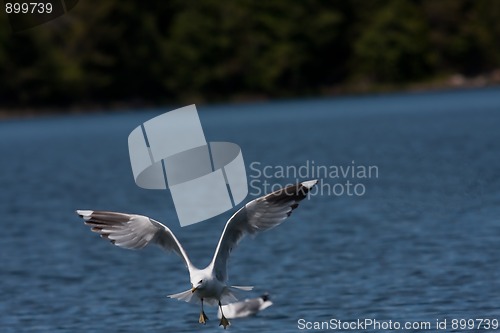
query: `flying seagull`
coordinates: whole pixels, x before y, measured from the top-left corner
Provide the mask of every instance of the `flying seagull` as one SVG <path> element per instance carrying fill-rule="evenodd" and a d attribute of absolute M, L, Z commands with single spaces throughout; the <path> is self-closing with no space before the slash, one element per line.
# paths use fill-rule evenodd
<path fill-rule="evenodd" d="M 269 295 L 266 293 L 259 297 L 250 299 L 246 299 L 243 301 L 238 302 L 225 305 L 221 306 L 224 313 L 225 317 L 230 319 L 235 318 L 241 318 L 250 316 L 254 315 L 263 310 L 271 306 L 273 303 L 270 299 Z M 219 308 L 218 314 L 218 318 L 222 318 L 222 312 Z"/>
<path fill-rule="evenodd" d="M 111 241 L 115 245 L 129 249 L 140 249 L 149 244 L 156 244 L 168 251 L 173 251 L 182 258 L 189 272 L 191 285 L 189 290 L 177 294 L 169 295 L 168 297 L 192 303 L 201 303 L 201 310 L 198 323 L 205 324 L 208 319 L 203 309 L 204 302 L 210 305 L 218 305 L 221 310 L 221 318 L 219 326 L 227 327 L 229 322 L 222 311 L 222 305 L 233 303 L 238 301 L 233 292 L 235 289 L 246 290 L 251 290 L 253 287 L 227 286 L 227 263 L 230 252 L 246 234 L 253 234 L 270 229 L 282 223 L 306 196 L 318 180 L 310 180 L 286 187 L 251 201 L 235 213 L 227 222 L 220 238 L 212 260 L 206 268 L 200 270 L 194 266 L 180 243 L 170 229 L 158 221 L 142 215 L 103 211 L 77 210 L 77 214 L 82 217 L 86 225 L 90 226 L 92 231 Z"/>

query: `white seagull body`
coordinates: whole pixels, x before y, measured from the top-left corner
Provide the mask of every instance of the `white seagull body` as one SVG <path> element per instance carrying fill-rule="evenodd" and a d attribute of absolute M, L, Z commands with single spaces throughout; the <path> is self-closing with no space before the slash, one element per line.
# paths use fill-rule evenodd
<path fill-rule="evenodd" d="M 84 210 L 77 210 L 77 214 L 81 216 L 87 225 L 92 226 L 91 230 L 110 240 L 115 245 L 129 249 L 140 249 L 149 244 L 156 244 L 168 251 L 173 251 L 183 259 L 190 275 L 191 289 L 177 294 L 168 296 L 191 303 L 201 303 L 201 310 L 199 322 L 205 324 L 207 318 L 203 310 L 204 302 L 221 307 L 226 304 L 235 303 L 237 299 L 231 289 L 251 290 L 253 287 L 230 287 L 226 285 L 227 277 L 227 263 L 230 252 L 246 234 L 253 234 L 270 229 L 282 223 L 298 205 L 298 202 L 306 198 L 309 191 L 317 182 L 317 180 L 311 180 L 287 187 L 251 201 L 235 213 L 227 222 L 219 241 L 212 260 L 206 268 L 200 270 L 194 266 L 180 243 L 170 229 L 158 221 L 142 215 L 128 214 L 115 212 Z M 225 328 L 230 324 L 222 312 L 220 324 Z"/>
<path fill-rule="evenodd" d="M 222 310 L 225 317 L 229 319 L 246 317 L 254 315 L 263 310 L 269 307 L 273 304 L 267 293 L 259 297 L 250 299 L 245 299 L 244 301 L 223 305 L 221 309 L 218 310 L 218 318 L 221 319 L 222 317 Z"/>

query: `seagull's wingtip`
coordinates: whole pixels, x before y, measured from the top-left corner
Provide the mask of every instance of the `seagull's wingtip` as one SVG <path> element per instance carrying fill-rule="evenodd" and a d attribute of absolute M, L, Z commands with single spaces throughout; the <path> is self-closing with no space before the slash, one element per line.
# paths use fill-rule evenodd
<path fill-rule="evenodd" d="M 87 217 L 91 216 L 93 212 L 92 210 L 76 210 L 76 212 L 79 216 L 84 218 Z"/>
<path fill-rule="evenodd" d="M 313 187 L 316 183 L 317 185 L 318 180 L 317 179 L 315 180 L 311 180 L 302 182 L 301 185 L 304 186 L 309 189 Z"/>

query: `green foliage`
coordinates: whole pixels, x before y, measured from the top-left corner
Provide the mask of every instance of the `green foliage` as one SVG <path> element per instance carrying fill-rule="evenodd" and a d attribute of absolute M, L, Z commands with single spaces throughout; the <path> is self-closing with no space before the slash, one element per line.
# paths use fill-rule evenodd
<path fill-rule="evenodd" d="M 222 7 L 219 1 L 188 2 L 179 15 L 173 20 L 167 51 L 173 76 L 166 79 L 166 88 L 184 94 L 198 94 L 219 99 L 224 99 L 241 91 L 245 93 L 287 95 L 308 88 L 310 74 L 308 70 L 319 56 L 314 51 L 334 44 L 338 31 L 337 26 L 341 15 L 333 11 L 326 11 L 314 1 L 300 2 L 292 6 L 288 0 L 269 2 L 242 1 L 225 3 Z"/>
<path fill-rule="evenodd" d="M 419 0 L 363 1 L 359 0 L 259 1 L 174 0 L 162 2 L 142 2 L 131 0 L 97 2 L 82 1 L 66 15 L 43 25 L 15 34 L 10 32 L 6 15 L 0 17 L 0 106 L 7 107 L 85 105 L 140 102 L 149 104 L 171 102 L 215 101 L 240 98 L 312 95 L 361 81 L 375 87 L 379 84 L 403 84 L 455 73 L 474 75 L 500 68 L 500 21 L 497 17 L 500 12 L 500 0 Z"/>
<path fill-rule="evenodd" d="M 437 67 L 441 69 L 473 75 L 499 67 L 500 47 L 500 20 L 497 19 L 500 12 L 500 2 L 495 0 L 441 0 L 439 1 L 425 1 L 423 7 L 425 11 L 430 32 L 430 40 L 436 51 Z"/>
<path fill-rule="evenodd" d="M 359 75 L 366 76 L 373 81 L 384 82 L 403 82 L 414 79 L 419 79 L 426 76 L 431 65 L 432 60 L 427 27 L 422 13 L 417 6 L 408 0 L 394 0 L 387 3 L 373 15 L 354 44 L 354 71 L 358 71 Z"/>

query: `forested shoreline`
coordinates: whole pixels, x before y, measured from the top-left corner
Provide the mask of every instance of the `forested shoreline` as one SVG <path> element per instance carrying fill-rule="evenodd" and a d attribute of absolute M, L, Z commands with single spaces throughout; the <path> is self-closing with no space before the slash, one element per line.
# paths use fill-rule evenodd
<path fill-rule="evenodd" d="M 173 103 L 243 101 L 261 99 L 303 97 L 386 91 L 398 89 L 424 89 L 451 86 L 479 86 L 500 83 L 500 0 L 468 0 L 318 1 L 238 1 L 226 2 L 213 0 L 146 2 L 127 0 L 82 1 L 66 15 L 48 23 L 22 32 L 11 33 L 6 15 L 0 17 L 0 72 L 0 105 L 4 116 L 22 110 L 87 108 L 144 105 L 149 106 Z"/>

